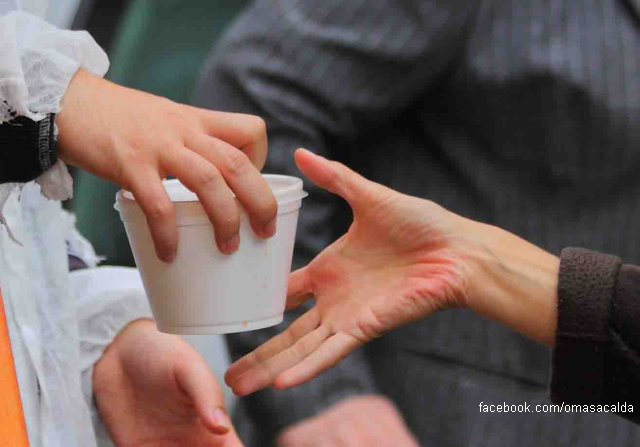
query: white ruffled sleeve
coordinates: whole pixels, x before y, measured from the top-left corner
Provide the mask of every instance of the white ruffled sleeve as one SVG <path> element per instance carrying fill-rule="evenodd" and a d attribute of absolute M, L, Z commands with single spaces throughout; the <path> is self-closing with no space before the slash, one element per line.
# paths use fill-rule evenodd
<path fill-rule="evenodd" d="M 80 67 L 98 76 L 104 76 L 109 66 L 107 55 L 87 32 L 60 30 L 37 17 L 23 11 L 14 11 L 0 17 L 0 124 L 10 120 L 16 115 L 29 117 L 35 121 L 42 120 L 48 113 L 59 113 L 60 104 L 71 80 Z"/>
<path fill-rule="evenodd" d="M 110 66 L 107 55 L 87 32 L 61 30 L 49 24 L 42 19 L 21 10 L 20 2 L 0 0 L 0 124 L 11 120 L 17 116 L 25 116 L 35 121 L 41 121 L 47 114 L 60 112 L 62 99 L 75 73 L 82 68 L 98 76 L 104 76 Z M 43 195 L 52 200 L 65 200 L 72 197 L 72 180 L 63 162 L 59 158 L 57 163 L 48 171 L 41 175 L 37 180 L 42 188 Z M 21 185 L 15 184 L 0 185 L 0 224 L 2 224 L 2 206 L 11 192 Z"/>

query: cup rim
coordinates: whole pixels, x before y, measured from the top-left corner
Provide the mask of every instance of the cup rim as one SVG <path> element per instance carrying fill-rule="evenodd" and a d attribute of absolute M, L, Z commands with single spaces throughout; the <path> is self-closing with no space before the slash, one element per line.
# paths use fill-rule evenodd
<path fill-rule="evenodd" d="M 277 201 L 278 197 L 284 197 L 298 190 L 303 192 L 302 187 L 303 184 L 302 179 L 292 176 L 277 174 L 263 174 L 263 176 L 267 181 L 271 180 L 276 181 L 280 180 L 289 182 L 289 184 L 277 190 L 271 189 Z M 193 198 L 185 199 L 177 199 L 175 200 L 169 197 L 172 203 L 188 203 L 199 202 L 198 197 L 184 186 L 180 180 L 176 178 L 174 179 L 165 179 L 161 181 L 166 190 L 168 185 L 170 187 L 176 185 L 182 186 Z M 138 203 L 131 191 L 122 188 L 117 194 L 117 199 Z M 282 202 L 278 201 L 278 203 L 285 203 L 290 200 L 286 200 Z M 231 191 L 231 192 L 235 198 L 235 194 Z"/>
<path fill-rule="evenodd" d="M 278 206 L 278 215 L 285 214 L 301 208 L 301 201 L 309 195 L 303 188 L 302 179 L 292 176 L 273 174 L 263 174 L 272 187 Z M 179 185 L 178 199 L 181 193 L 183 200 L 170 199 L 176 210 L 176 223 L 178 227 L 191 226 L 212 225 L 196 195 L 190 191 L 177 179 L 163 180 L 163 184 Z M 139 204 L 135 199 L 130 191 L 122 189 L 117 192 L 114 207 L 119 213 L 122 220 L 129 223 L 146 221 L 146 217 Z M 194 199 L 192 200 L 184 200 L 185 195 Z"/>

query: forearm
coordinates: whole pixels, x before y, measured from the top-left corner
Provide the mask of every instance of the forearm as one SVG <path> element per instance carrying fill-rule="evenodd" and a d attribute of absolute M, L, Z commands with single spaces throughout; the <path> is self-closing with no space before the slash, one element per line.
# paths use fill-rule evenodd
<path fill-rule="evenodd" d="M 462 218 L 459 224 L 463 227 L 460 233 L 467 235 L 463 243 L 468 245 L 470 275 L 468 297 L 468 304 L 471 309 L 483 316 L 502 323 L 540 343 L 551 346 L 555 343 L 557 320 L 557 292 L 560 261 L 557 257 L 522 239 L 502 229 Z"/>
<path fill-rule="evenodd" d="M 570 248 L 564 249 L 560 259 L 504 230 L 455 216 L 455 233 L 466 235 L 459 241 L 468 257 L 462 268 L 468 268 L 467 305 L 477 313 L 500 322 L 537 341 L 554 347 L 550 388 L 552 402 L 585 405 L 614 405 L 610 410 L 637 422 L 638 419 L 628 405 L 636 406 L 640 400 L 640 356 L 640 331 L 637 326 L 640 316 L 640 267 L 623 264 L 620 258 L 583 249 Z"/>

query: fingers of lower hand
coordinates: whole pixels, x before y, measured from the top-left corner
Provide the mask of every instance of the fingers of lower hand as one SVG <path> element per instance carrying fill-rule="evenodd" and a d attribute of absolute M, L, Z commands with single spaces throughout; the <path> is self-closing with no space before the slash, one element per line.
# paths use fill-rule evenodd
<path fill-rule="evenodd" d="M 247 373 L 241 376 L 233 386 L 234 391 L 241 395 L 245 395 L 271 385 L 275 382 L 277 387 L 277 379 L 280 374 L 288 370 L 301 364 L 320 347 L 327 338 L 329 333 L 327 327 L 321 327 L 307 334 L 301 338 L 289 348 L 266 360 L 258 364 Z"/>
<path fill-rule="evenodd" d="M 317 329 L 310 310 L 307 321 L 303 320 L 304 316 L 293 324 L 287 331 L 271 340 L 232 366 L 225 377 L 226 382 L 238 395 L 243 396 L 271 385 L 279 389 L 284 389 L 299 385 L 313 378 L 334 366 L 362 344 L 358 339 L 348 334 L 341 332 L 333 334 L 328 325 L 320 325 Z"/>
<path fill-rule="evenodd" d="M 268 386 L 278 374 L 294 364 L 295 359 L 299 358 L 312 346 L 310 341 L 305 340 L 299 348 L 293 349 L 295 345 L 309 334 L 319 329 L 320 317 L 316 310 L 312 309 L 296 320 L 286 331 L 270 340 L 251 353 L 239 360 L 230 367 L 225 376 L 226 383 L 233 388 L 237 394 L 247 394 L 257 390 L 256 386 Z M 321 335 L 326 339 L 329 335 L 327 328 L 315 336 Z"/>
<path fill-rule="evenodd" d="M 297 386 L 310 380 L 341 362 L 346 356 L 362 344 L 357 338 L 343 332 L 339 332 L 327 338 L 317 349 L 312 352 L 303 360 L 281 373 L 276 379 L 274 383 L 275 387 L 279 389 L 284 389 Z"/>

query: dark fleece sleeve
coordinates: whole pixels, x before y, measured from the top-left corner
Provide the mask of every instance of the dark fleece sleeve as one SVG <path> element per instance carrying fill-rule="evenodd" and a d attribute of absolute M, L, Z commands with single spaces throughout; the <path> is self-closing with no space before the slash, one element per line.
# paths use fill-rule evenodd
<path fill-rule="evenodd" d="M 601 411 L 614 412 L 635 422 L 640 422 L 640 282 L 640 267 L 624 264 L 619 258 L 582 249 L 568 248 L 562 251 L 558 287 L 558 323 L 551 381 L 551 399 L 557 404 L 576 405 L 571 411 L 592 411 L 600 406 Z"/>

